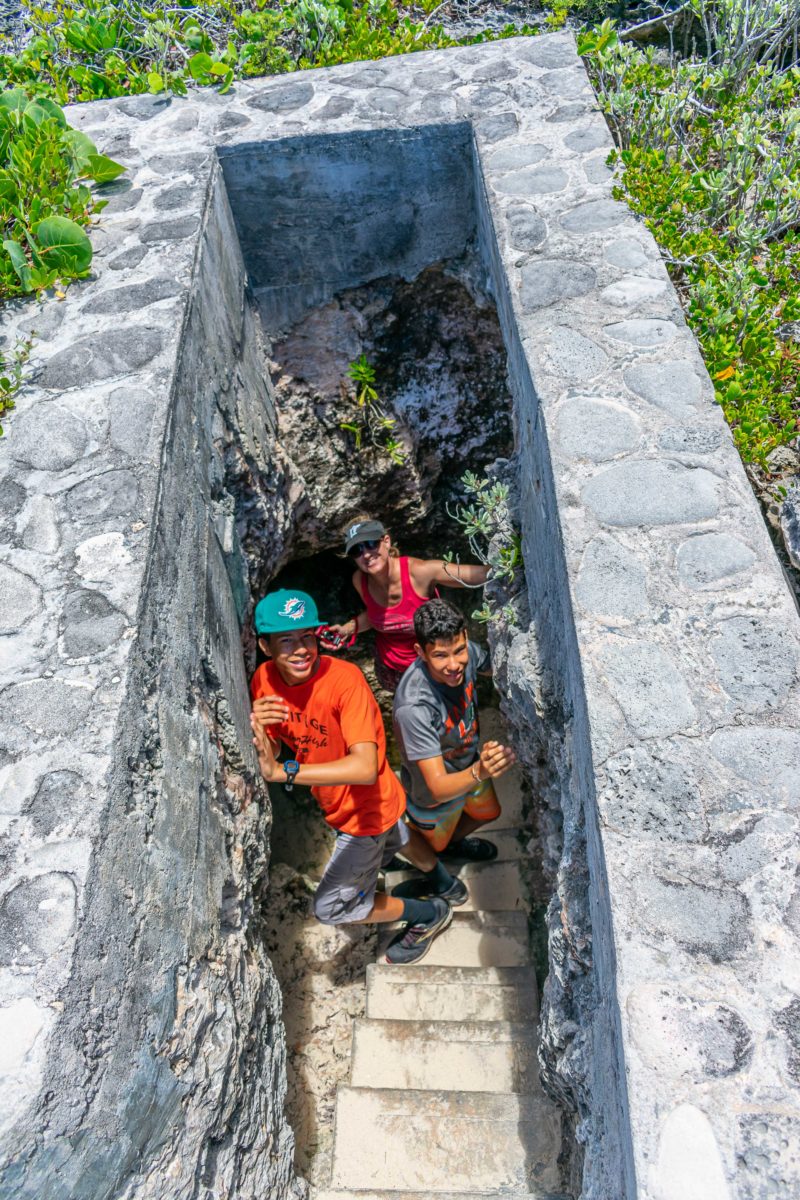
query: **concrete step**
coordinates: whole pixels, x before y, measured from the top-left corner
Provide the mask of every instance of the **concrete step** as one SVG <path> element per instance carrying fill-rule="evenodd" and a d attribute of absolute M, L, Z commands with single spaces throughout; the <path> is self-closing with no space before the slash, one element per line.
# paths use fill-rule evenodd
<path fill-rule="evenodd" d="M 408 1021 L 356 1019 L 354 1029 L 350 1080 L 353 1086 L 378 1088 L 507 1093 L 532 1092 L 538 1085 L 538 1068 L 534 1026 L 523 1023 L 467 1021 Z"/>
<path fill-rule="evenodd" d="M 508 911 L 523 910 L 525 906 L 518 862 L 503 862 L 496 861 L 489 863 L 475 863 L 452 866 L 452 873 L 458 875 L 468 888 L 469 898 L 465 904 L 458 907 L 460 912 L 489 911 Z M 412 872 L 390 872 L 386 874 L 385 889 L 390 892 L 403 881 L 419 880 L 419 873 Z"/>
<path fill-rule="evenodd" d="M 455 910 L 453 921 L 447 929 L 434 940 L 424 959 L 426 966 L 499 967 L 525 966 L 530 963 L 527 919 L 522 912 L 464 913 Z M 387 946 L 398 931 L 395 927 L 381 934 L 378 961 L 382 960 Z"/>
<path fill-rule="evenodd" d="M 560 1128 L 557 1109 L 541 1095 L 503 1095 L 474 1092 L 417 1091 L 340 1087 L 337 1094 L 334 1152 L 331 1183 L 333 1189 L 367 1189 L 437 1193 L 508 1191 L 529 1192 L 535 1188 L 557 1190 L 558 1182 L 556 1159 Z"/>
<path fill-rule="evenodd" d="M 438 967 L 430 965 L 427 957 L 419 966 L 398 966 L 376 963 L 367 966 L 366 1014 L 369 1018 L 402 1020 L 445 1021 L 457 1018 L 469 1021 L 530 1021 L 534 1026 L 538 1016 L 538 997 L 535 975 L 532 967 Z"/>

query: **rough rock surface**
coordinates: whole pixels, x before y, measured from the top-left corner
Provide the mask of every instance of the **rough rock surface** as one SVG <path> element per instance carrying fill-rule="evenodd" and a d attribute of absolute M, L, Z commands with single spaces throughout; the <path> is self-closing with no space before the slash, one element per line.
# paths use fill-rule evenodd
<path fill-rule="evenodd" d="M 286 561 L 304 500 L 302 480 L 276 436 L 257 319 L 245 299 L 244 274 L 272 339 L 341 292 L 390 276 L 412 280 L 431 264 L 461 257 L 474 240 L 484 289 L 496 302 L 508 357 L 528 598 L 518 597 L 519 628 L 497 628 L 496 652 L 506 711 L 544 798 L 543 839 L 556 890 L 549 911 L 552 969 L 544 1000 L 542 1058 L 549 1087 L 573 1109 L 584 1158 L 573 1178 L 587 1200 L 683 1196 L 694 1173 L 709 1197 L 783 1197 L 800 1189 L 795 1148 L 800 1111 L 793 1018 L 797 993 L 798 621 L 745 477 L 651 236 L 612 196 L 603 160 L 611 142 L 569 35 L 557 34 L 243 84 L 231 96 L 135 97 L 79 107 L 71 119 L 129 165 L 131 187 L 104 216 L 94 274 L 48 316 L 19 303 L 9 310 L 7 335 L 45 327 L 34 353 L 37 385 L 21 398 L 2 465 L 3 589 L 20 620 L 0 638 L 0 775 L 7 870 L 2 893 L 2 1027 L 15 1051 L 4 1079 L 3 1191 L 15 1197 L 285 1197 L 292 1185 L 292 1137 L 282 1115 L 285 1053 L 277 986 L 253 918 L 266 872 L 267 801 L 255 783 L 239 637 L 254 567 L 241 550 L 263 553 L 262 577 Z M 687 544 L 714 534 L 713 567 L 702 580 Z M 138 306 L 123 312 L 102 293 L 140 286 Z M 672 1035 L 691 1010 L 692 1068 Z M 660 364 L 675 395 L 654 394 Z M 63 823 L 48 800 L 64 785 Z M 43 462 L 40 440 L 59 444 L 57 457 Z M 596 449 L 585 425 L 604 414 Z M 18 934 L 35 910 L 30 941 Z"/>
<path fill-rule="evenodd" d="M 754 491 L 760 501 L 766 520 L 773 533 L 773 541 L 787 576 L 787 580 L 800 607 L 800 504 L 797 499 L 800 492 L 800 439 L 794 439 L 793 443 L 776 447 L 767 457 L 765 468 L 753 463 L 747 464 L 747 471 Z"/>
<path fill-rule="evenodd" d="M 189 188 L 191 204 L 210 206 L 197 277 L 189 289 L 193 248 L 183 247 L 171 260 L 172 283 L 137 297 L 150 323 L 155 305 L 164 327 L 140 343 L 136 325 L 103 334 L 110 374 L 81 370 L 72 350 L 54 338 L 36 390 L 21 402 L 19 441 L 8 441 L 12 496 L 20 486 L 19 519 L 0 576 L 5 621 L 0 698 L 6 881 L 0 903 L 0 976 L 4 1041 L 15 1049 L 4 1061 L 2 1191 L 8 1196 L 111 1196 L 288 1195 L 293 1187 L 293 1135 L 284 1117 L 285 1045 L 279 1022 L 281 995 L 262 941 L 252 929 L 253 908 L 266 882 L 270 803 L 256 776 L 246 733 L 248 704 L 236 606 L 226 567 L 226 511 L 234 508 L 225 484 L 225 457 L 258 443 L 264 453 L 274 448 L 255 321 L 242 304 L 244 273 L 223 192 L 205 179 Z M 79 319 L 118 323 L 117 302 L 95 284 Z M 141 345 L 161 347 L 163 355 L 130 387 L 123 375 L 144 363 Z M 284 545 L 277 533 L 270 548 L 277 559 Z M 169 465 L 156 487 L 162 453 Z"/>
<path fill-rule="evenodd" d="M 786 495 L 780 510 L 781 531 L 788 556 L 793 566 L 800 572 L 800 477 L 792 479 Z"/>
<path fill-rule="evenodd" d="M 494 307 L 485 295 L 472 295 L 467 261 L 448 269 L 429 267 L 411 282 L 387 279 L 354 291 L 346 291 L 302 319 L 271 348 L 279 438 L 294 462 L 303 466 L 304 506 L 295 546 L 299 550 L 329 545 L 364 506 L 364 497 L 372 497 L 369 510 L 394 530 L 416 526 L 430 514 L 435 494 L 438 512 L 457 491 L 457 482 L 466 469 L 482 465 L 510 451 L 510 403 L 505 380 L 505 350 Z M 359 417 L 354 387 L 347 374 L 349 365 L 363 354 L 374 368 L 380 405 L 395 421 L 404 461 L 396 465 L 367 436 L 360 452 L 343 424 Z M 426 519 L 426 535 L 434 533 Z"/>

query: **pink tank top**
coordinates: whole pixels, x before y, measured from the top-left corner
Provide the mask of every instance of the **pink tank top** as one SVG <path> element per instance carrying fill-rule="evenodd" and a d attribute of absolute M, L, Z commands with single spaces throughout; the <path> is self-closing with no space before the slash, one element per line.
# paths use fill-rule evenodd
<path fill-rule="evenodd" d="M 362 575 L 360 585 L 369 620 L 376 631 L 376 655 L 387 668 L 402 672 L 415 661 L 417 656 L 414 649 L 415 637 L 413 624 L 414 612 L 428 600 L 417 594 L 410 579 L 408 557 L 399 557 L 402 592 L 400 602 L 392 607 L 383 607 L 376 602 L 369 592 L 367 577 Z"/>

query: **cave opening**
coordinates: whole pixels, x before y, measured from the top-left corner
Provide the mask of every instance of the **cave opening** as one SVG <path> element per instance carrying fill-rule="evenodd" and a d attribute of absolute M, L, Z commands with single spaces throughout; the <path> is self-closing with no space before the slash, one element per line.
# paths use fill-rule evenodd
<path fill-rule="evenodd" d="M 463 480 L 468 472 L 516 487 L 514 457 L 516 437 L 508 354 L 481 240 L 476 189 L 479 185 L 469 126 L 457 123 L 411 130 L 293 139 L 220 153 L 226 187 L 244 258 L 278 456 L 276 470 L 284 479 L 283 508 L 255 496 L 241 463 L 233 464 L 236 536 L 244 552 L 252 600 L 277 587 L 297 587 L 314 595 L 324 622 L 344 621 L 362 607 L 352 585 L 353 566 L 342 554 L 344 528 L 365 513 L 384 522 L 405 555 L 474 561 L 474 551 L 453 513 L 467 496 Z M 296 1135 L 296 1170 L 314 1187 L 326 1187 L 334 1169 L 333 1131 L 336 1090 L 348 1080 L 353 1021 L 365 1015 L 365 970 L 376 958 L 380 934 L 378 926 L 330 927 L 313 921 L 310 900 L 335 841 L 310 793 L 298 788 L 291 798 L 273 784 L 270 868 L 261 924 L 264 943 L 282 989 L 287 1046 L 287 1115 Z M 541 985 L 547 967 L 544 910 L 548 896 L 530 789 L 523 781 L 525 824 L 508 837 L 523 878 L 533 962 Z M 559 1111 L 557 1145 L 550 1146 L 550 1183 L 565 1187 L 576 1174 L 570 1116 Z M 391 738 L 391 698 L 377 686 L 368 634 L 345 653 L 361 667 L 377 696 Z M 487 627 L 472 615 L 481 605 L 482 591 L 448 589 L 446 595 L 466 611 L 471 638 L 486 642 Z M 365 421 L 354 364 L 366 364 L 383 425 Z M 253 632 L 244 635 L 248 671 L 258 663 Z M 497 696 L 488 682 L 480 694 L 484 710 L 497 708 Z"/>

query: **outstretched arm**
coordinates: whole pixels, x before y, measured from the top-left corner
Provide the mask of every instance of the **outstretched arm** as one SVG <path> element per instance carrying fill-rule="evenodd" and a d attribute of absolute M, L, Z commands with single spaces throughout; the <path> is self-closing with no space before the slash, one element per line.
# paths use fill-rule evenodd
<path fill-rule="evenodd" d="M 413 559 L 410 564 L 411 577 L 415 588 L 421 596 L 427 594 L 433 586 L 440 585 L 448 587 L 476 587 L 485 583 L 489 573 L 489 567 L 484 564 L 468 564 L 449 562 L 440 559 L 434 560 L 423 560 Z"/>

